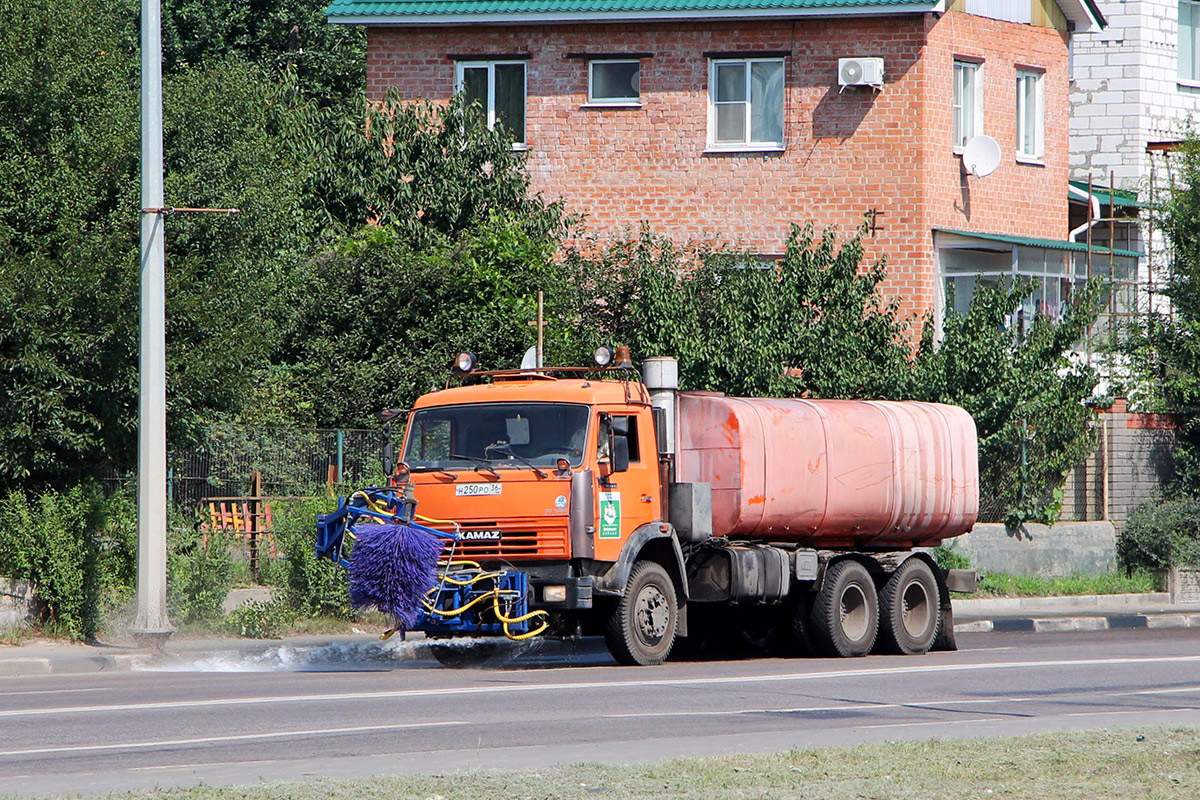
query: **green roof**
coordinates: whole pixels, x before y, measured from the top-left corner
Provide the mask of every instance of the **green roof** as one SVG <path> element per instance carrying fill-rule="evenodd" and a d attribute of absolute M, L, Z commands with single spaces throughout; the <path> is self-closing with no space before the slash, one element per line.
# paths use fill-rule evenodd
<path fill-rule="evenodd" d="M 483 16 L 621 14 L 635 15 L 666 14 L 735 14 L 741 11 L 759 11 L 781 13 L 795 11 L 799 14 L 846 9 L 861 12 L 893 13 L 903 11 L 929 10 L 936 5 L 935 0 L 630 0 L 334 0 L 325 12 L 330 18 L 352 18 L 367 21 L 374 17 Z"/>
<path fill-rule="evenodd" d="M 1077 252 L 1087 252 L 1088 248 L 1087 243 L 1064 240 L 1058 240 L 1001 234 L 983 233 L 955 229 L 935 228 L 936 232 L 950 234 L 982 240 L 1000 242 L 1014 245 Z M 1141 258 L 1144 254 L 1139 252 L 1117 249 L 1112 249 L 1111 254 L 1118 257 Z M 1108 248 L 1092 245 L 1091 252 L 1096 255 L 1108 256 L 1110 252 Z"/>
<path fill-rule="evenodd" d="M 1147 205 L 1139 201 L 1137 193 L 1129 190 L 1112 189 L 1112 207 L 1117 208 L 1141 208 Z M 1101 203 L 1108 204 L 1110 199 L 1110 188 L 1092 184 L 1091 192 Z M 1069 181 L 1073 187 L 1086 193 L 1088 189 L 1088 183 L 1083 181 L 1073 181 Z"/>

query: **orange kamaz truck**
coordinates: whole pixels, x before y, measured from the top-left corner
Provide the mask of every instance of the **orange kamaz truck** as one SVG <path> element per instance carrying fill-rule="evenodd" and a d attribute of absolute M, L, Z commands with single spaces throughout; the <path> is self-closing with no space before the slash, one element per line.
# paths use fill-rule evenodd
<path fill-rule="evenodd" d="M 962 408 L 930 403 L 729 397 L 715 392 L 679 391 L 675 359 L 648 358 L 635 370 L 625 349 L 600 348 L 589 367 L 480 371 L 469 352 L 459 357 L 453 386 L 421 396 L 409 413 L 398 460 L 385 447 L 389 485 L 352 495 L 318 525 L 318 552 L 346 563 L 343 534 L 360 522 L 400 522 L 444 538 L 433 587 L 423 590 L 420 619 L 412 627 L 434 640 L 434 653 L 449 661 L 458 650 L 436 646 L 443 639 L 502 635 L 517 638 L 603 635 L 617 662 L 656 665 L 678 649 L 718 640 L 746 648 L 773 646 L 797 653 L 850 657 L 877 651 L 910 654 L 954 646 L 950 592 L 975 590 L 975 572 L 940 569 L 927 549 L 972 528 L 978 508 L 977 438 L 973 420 Z"/>

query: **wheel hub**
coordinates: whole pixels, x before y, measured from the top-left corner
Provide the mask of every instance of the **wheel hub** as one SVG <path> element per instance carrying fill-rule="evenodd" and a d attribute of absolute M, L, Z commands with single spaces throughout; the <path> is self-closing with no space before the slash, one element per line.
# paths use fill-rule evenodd
<path fill-rule="evenodd" d="M 926 631 L 930 621 L 930 601 L 924 586 L 918 581 L 912 581 L 904 590 L 902 597 L 902 624 L 909 635 L 916 637 L 920 636 Z"/>
<path fill-rule="evenodd" d="M 840 619 L 842 630 L 850 640 L 857 641 L 865 637 L 870 626 L 869 609 L 864 591 L 859 586 L 852 584 L 847 586 L 842 596 L 840 606 Z"/>
<path fill-rule="evenodd" d="M 648 585 L 643 588 L 636 598 L 634 613 L 638 634 L 645 641 L 652 644 L 662 639 L 668 627 L 670 611 L 667 606 L 666 596 L 654 585 Z"/>

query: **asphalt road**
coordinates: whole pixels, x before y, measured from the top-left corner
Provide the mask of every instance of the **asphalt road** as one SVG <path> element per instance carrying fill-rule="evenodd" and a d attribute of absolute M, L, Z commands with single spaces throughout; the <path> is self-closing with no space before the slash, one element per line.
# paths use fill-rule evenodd
<path fill-rule="evenodd" d="M 960 636 L 960 651 L 915 657 L 871 657 L 855 660 L 750 660 L 671 663 L 657 668 L 615 667 L 592 647 L 569 653 L 533 650 L 496 659 L 485 669 L 452 670 L 413 657 L 419 646 L 269 653 L 257 658 L 219 657 L 176 664 L 162 671 L 0 679 L 0 793 L 47 794 L 328 776 L 348 777 L 386 772 L 442 772 L 459 768 L 525 768 L 583 761 L 632 762 L 674 757 L 916 738 L 1009 735 L 1036 731 L 1171 723 L 1200 724 L 1200 630 L 1060 634 L 989 634 Z"/>

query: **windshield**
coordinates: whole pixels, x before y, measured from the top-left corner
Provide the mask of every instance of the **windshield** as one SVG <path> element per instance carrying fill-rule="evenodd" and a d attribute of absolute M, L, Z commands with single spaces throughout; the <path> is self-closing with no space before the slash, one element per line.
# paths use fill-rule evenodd
<path fill-rule="evenodd" d="M 552 467 L 563 457 L 575 468 L 582 463 L 589 412 L 586 405 L 551 403 L 497 403 L 447 406 L 423 409 L 413 413 L 404 460 L 411 469 L 471 469 L 479 466 L 525 468 L 530 465 Z"/>

